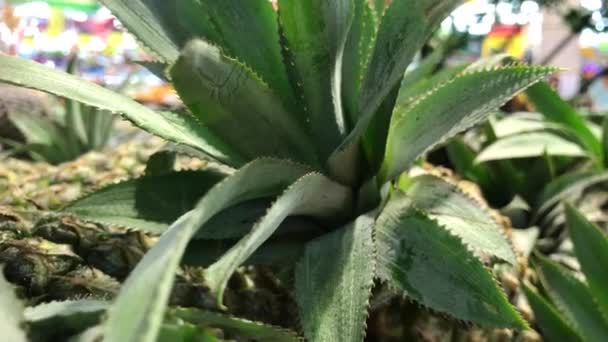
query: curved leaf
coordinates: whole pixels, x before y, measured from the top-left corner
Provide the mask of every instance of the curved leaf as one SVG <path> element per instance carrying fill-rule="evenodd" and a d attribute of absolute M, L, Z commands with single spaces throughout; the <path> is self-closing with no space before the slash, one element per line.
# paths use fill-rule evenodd
<path fill-rule="evenodd" d="M 581 342 L 583 341 L 575 331 L 568 324 L 561 316 L 557 310 L 547 301 L 533 290 L 523 283 L 522 285 L 523 290 L 534 313 L 536 321 L 540 329 L 547 339 L 551 342 L 567 341 L 568 342 Z"/>
<path fill-rule="evenodd" d="M 542 120 L 528 115 L 530 113 L 513 113 L 498 121 L 492 122 L 492 126 L 496 138 L 502 138 L 513 135 L 541 131 L 549 131 L 551 130 L 561 132 L 566 132 L 568 128 L 559 124 Z"/>
<path fill-rule="evenodd" d="M 305 103 L 304 114 L 306 123 L 311 134 L 315 136 L 316 144 L 323 162 L 339 143 L 344 132 L 338 125 L 343 121 L 342 112 L 336 112 L 335 101 L 340 105 L 341 98 L 332 98 L 333 93 L 339 90 L 336 77 L 340 77 L 342 52 L 353 12 L 351 0 L 336 0 L 332 1 L 318 0 L 301 1 L 291 0 L 278 0 L 279 18 L 286 45 L 295 67 L 295 81 L 299 88 L 295 93 L 300 93 Z"/>
<path fill-rule="evenodd" d="M 200 40 L 194 40 L 187 44 L 176 63 L 172 66 L 170 72 L 174 84 L 183 101 L 202 123 L 233 147 L 242 155 L 250 159 L 265 156 L 284 157 L 306 162 L 311 165 L 318 165 L 312 141 L 292 115 L 286 111 L 280 101 L 268 86 L 261 81 L 251 70 L 237 61 L 224 56 L 218 48 Z"/>
<path fill-rule="evenodd" d="M 587 188 L 596 184 L 608 181 L 608 172 L 576 172 L 578 173 L 566 174 L 548 184 L 539 197 L 533 221 L 536 221 L 539 217 L 561 201 L 572 200 L 572 196 L 582 192 Z"/>
<path fill-rule="evenodd" d="M 551 156 L 584 157 L 587 156 L 586 152 L 582 147 L 577 144 L 559 136 L 548 132 L 531 132 L 505 137 L 500 139 L 488 146 L 477 156 L 476 161 L 478 163 L 496 160 L 523 158 L 541 157 L 546 155 Z"/>
<path fill-rule="evenodd" d="M 156 112 L 124 96 L 66 73 L 54 70 L 35 62 L 0 54 L 0 80 L 5 82 L 46 92 L 70 99 L 104 110 L 116 113 L 120 113 L 137 126 L 147 131 L 170 141 L 186 145 L 202 151 L 215 158 L 232 166 L 239 166 L 243 163 L 240 157 L 206 128 L 198 123 L 193 116 L 164 112 Z"/>
<path fill-rule="evenodd" d="M 411 201 L 395 191 L 377 221 L 376 227 L 377 267 L 379 277 L 403 291 L 411 298 L 422 304 L 440 312 L 446 313 L 458 319 L 472 322 L 485 326 L 511 327 L 521 329 L 526 327 L 526 323 L 509 303 L 489 272 L 475 256 L 467 250 L 462 241 L 436 222 L 412 207 Z"/>
<path fill-rule="evenodd" d="M 221 1 L 211 0 L 198 0 L 195 9 L 186 6 L 180 13 L 181 17 L 192 18 L 186 22 L 196 33 L 196 37 L 201 37 L 220 47 L 225 54 L 241 61 L 246 65 L 252 68 L 259 77 L 270 86 L 283 102 L 287 109 L 294 110 L 295 98 L 287 77 L 279 42 L 278 17 L 268 0 L 225 0 Z"/>
<path fill-rule="evenodd" d="M 282 328 L 248 320 L 209 311 L 190 308 L 177 308 L 169 310 L 168 315 L 197 325 L 211 326 L 223 329 L 250 339 L 254 339 L 258 341 L 295 342 L 301 341 L 296 333 L 287 329 Z"/>
<path fill-rule="evenodd" d="M 581 335 L 585 340 L 594 341 L 602 341 L 608 339 L 608 324 L 603 318 L 601 314 L 593 300 L 592 294 L 584 283 L 573 276 L 567 273 L 567 271 L 554 262 L 541 255 L 536 255 L 535 262 L 538 273 L 544 287 L 547 291 L 549 296 L 570 323 Z"/>
<path fill-rule="evenodd" d="M 342 75 L 344 79 L 342 85 L 342 93 L 344 100 L 344 108 L 347 113 L 346 117 L 349 119 L 348 127 L 353 127 L 358 119 L 358 106 L 361 83 L 361 75 L 364 75 L 374 42 L 376 33 L 376 25 L 374 11 L 370 6 L 369 0 L 354 0 L 354 17 L 353 21 L 344 52 Z"/>
<path fill-rule="evenodd" d="M 596 226 L 590 222 L 578 211 L 568 204 L 566 210 L 567 221 L 571 238 L 574 245 L 575 252 L 582 269 L 590 288 L 591 292 L 606 320 L 608 320 L 608 274 L 606 271 L 606 265 L 608 265 L 608 239 L 604 233 Z"/>
<path fill-rule="evenodd" d="M 575 131 L 577 136 L 582 140 L 588 151 L 595 156 L 602 158 L 602 149 L 601 142 L 595 136 L 583 118 L 545 82 L 541 82 L 528 89 L 526 93 L 529 99 L 534 105 L 537 111 L 541 112 L 547 119 L 564 125 Z"/>
<path fill-rule="evenodd" d="M 522 90 L 552 73 L 555 69 L 540 67 L 531 67 L 516 65 L 460 74 L 450 82 L 428 93 L 410 105 L 407 110 L 393 112 L 384 159 L 379 178 L 384 181 L 392 179 L 410 166 L 419 156 L 463 130 L 472 126 L 485 118 L 487 114 L 501 105 Z"/>
<path fill-rule="evenodd" d="M 355 176 L 351 175 L 359 160 L 359 147 L 360 139 L 369 127 L 373 127 L 376 131 L 369 134 L 373 137 L 379 137 L 373 143 L 382 145 L 391 115 L 390 111 L 377 112 L 398 85 L 412 59 L 438 25 L 461 0 L 434 0 L 430 1 L 392 0 L 384 12 L 377 33 L 375 43 L 361 88 L 358 110 L 359 119 L 354 128 L 347 137 L 333 153 L 330 158 L 330 168 L 333 174 L 342 181 L 352 183 Z"/>
<path fill-rule="evenodd" d="M 344 217 L 352 208 L 353 201 L 351 189 L 341 185 L 320 174 L 311 173 L 304 176 L 284 191 L 271 206 L 265 215 L 255 224 L 250 233 L 245 236 L 216 262 L 205 270 L 205 278 L 207 284 L 221 306 L 225 286 L 235 270 L 248 258 L 272 235 L 287 216 L 294 215 L 301 215 L 336 220 Z"/>
<path fill-rule="evenodd" d="M 425 175 L 413 179 L 405 194 L 411 201 L 413 206 L 425 212 L 429 217 L 461 239 L 463 243 L 482 255 L 494 256 L 514 265 L 518 262 L 509 242 L 502 231 L 503 229 L 482 205 L 463 194 L 457 187 L 435 176 Z"/>
<path fill-rule="evenodd" d="M 327 234 L 308 244 L 303 257 L 296 266 L 295 294 L 300 308 L 300 316 L 306 337 L 311 341 L 363 341 L 365 334 L 365 324 L 374 275 L 375 259 L 372 234 L 375 218 L 371 215 L 363 215 L 354 222 L 334 232 Z"/>
<path fill-rule="evenodd" d="M 104 326 L 104 341 L 127 341 L 136 340 L 144 342 L 154 342 L 159 331 L 172 286 L 175 273 L 185 249 L 198 228 L 222 210 L 246 201 L 273 196 L 308 172 L 308 169 L 299 165 L 275 159 L 260 159 L 248 164 L 232 175 L 214 186 L 198 203 L 194 210 L 178 219 L 160 239 L 158 243 L 146 254 L 125 282 L 114 304 L 108 311 L 108 318 Z"/>
<path fill-rule="evenodd" d="M 175 172 L 158 176 L 146 176 L 126 181 L 108 186 L 83 197 L 67 205 L 63 211 L 88 220 L 109 224 L 113 224 L 154 233 L 163 233 L 172 222 L 193 208 L 202 196 L 226 175 L 206 169 L 205 171 L 191 171 Z"/>

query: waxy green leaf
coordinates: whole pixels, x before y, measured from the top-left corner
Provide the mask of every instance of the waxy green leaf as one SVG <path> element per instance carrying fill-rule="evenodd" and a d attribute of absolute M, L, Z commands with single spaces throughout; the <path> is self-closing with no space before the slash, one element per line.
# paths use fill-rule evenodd
<path fill-rule="evenodd" d="M 323 236 L 309 243 L 302 258 L 296 268 L 296 276 L 295 291 L 301 314 L 301 319 L 306 337 L 311 341 L 362 341 L 365 335 L 364 327 L 373 283 L 375 263 L 374 245 L 372 235 L 375 219 L 373 215 L 369 214 L 360 217 L 354 222 L 334 232 Z"/>
<path fill-rule="evenodd" d="M 414 208 L 411 201 L 398 192 L 394 193 L 377 220 L 376 231 L 377 271 L 379 277 L 404 292 L 410 298 L 437 311 L 447 313 L 456 318 L 486 326 L 508 327 L 521 329 L 526 328 L 526 323 L 509 303 L 489 272 L 458 237 L 452 235 L 446 228 Z"/>

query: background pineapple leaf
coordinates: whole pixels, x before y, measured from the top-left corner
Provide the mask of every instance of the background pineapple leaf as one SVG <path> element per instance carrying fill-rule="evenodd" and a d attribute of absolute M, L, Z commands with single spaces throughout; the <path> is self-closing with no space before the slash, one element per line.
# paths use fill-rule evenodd
<path fill-rule="evenodd" d="M 0 267 L 0 331 L 2 331 L 2 338 L 8 341 L 20 342 L 24 342 L 28 341 L 25 333 L 22 327 L 23 321 L 24 323 L 23 305 L 15 295 L 13 286 L 7 282 L 3 275 L 2 267 Z"/>
<path fill-rule="evenodd" d="M 72 144 L 66 135 L 64 135 L 52 121 L 40 119 L 31 115 L 20 113 L 11 113 L 9 117 L 11 121 L 19 130 L 25 138 L 27 145 L 32 152 L 44 157 L 45 160 L 53 164 L 55 164 L 72 159 L 80 153 L 76 145 Z"/>
<path fill-rule="evenodd" d="M 158 16 L 162 13 L 164 18 L 174 18 L 176 13 L 166 12 L 162 5 L 166 1 L 150 0 L 101 0 L 102 3 L 112 11 L 129 31 L 135 35 L 160 61 L 170 63 L 177 59 L 180 47 L 175 41 L 175 35 L 170 26 L 163 25 L 163 19 Z"/>
<path fill-rule="evenodd" d="M 489 272 L 475 256 L 470 252 L 460 239 L 452 235 L 435 221 L 413 208 L 410 199 L 395 191 L 377 221 L 376 230 L 377 270 L 378 276 L 404 292 L 410 298 L 437 311 L 446 313 L 458 319 L 469 321 L 485 326 L 508 327 L 522 329 L 526 327 L 526 323 L 509 303 Z"/>
<path fill-rule="evenodd" d="M 336 70 L 334 42 L 330 41 L 330 16 L 328 10 L 337 10 L 340 6 L 347 4 L 349 8 L 345 17 L 352 17 L 352 0 L 337 0 L 333 1 L 319 0 L 300 1 L 296 0 L 278 0 L 279 18 L 286 47 L 292 60 L 285 63 L 293 62 L 295 67 L 296 87 L 296 93 L 301 95 L 304 102 L 304 115 L 308 130 L 314 134 L 317 141 L 316 145 L 324 162 L 333 149 L 340 143 L 342 135 L 336 117 L 341 113 L 336 113 L 332 96 L 332 76 Z M 336 34 L 338 29 L 333 29 Z"/>
<path fill-rule="evenodd" d="M 407 189 L 403 189 L 414 207 L 423 211 L 432 219 L 458 237 L 470 248 L 483 256 L 494 256 L 515 265 L 517 261 L 510 244 L 503 234 L 502 229 L 488 211 L 483 209 L 482 204 L 476 202 L 464 194 L 455 186 L 437 177 L 429 175 L 413 178 Z"/>
<path fill-rule="evenodd" d="M 491 144 L 479 153 L 475 161 L 479 163 L 495 160 L 506 160 L 520 158 L 542 157 L 543 155 L 552 156 L 584 157 L 588 156 L 587 151 L 577 144 L 555 134 L 546 132 L 533 132 L 518 134 L 502 138 Z"/>
<path fill-rule="evenodd" d="M 365 335 L 365 323 L 374 275 L 375 259 L 372 231 L 375 219 L 373 215 L 363 215 L 354 222 L 334 232 L 325 235 L 307 244 L 304 256 L 297 264 L 296 271 L 295 293 L 300 309 L 301 320 L 306 337 L 311 341 L 362 341 Z"/>
<path fill-rule="evenodd" d="M 585 189 L 596 184 L 608 181 L 608 172 L 588 171 L 582 171 L 569 174 L 565 174 L 548 184 L 540 195 L 533 220 L 536 221 L 551 208 L 552 208 L 561 201 L 569 201 L 574 200 L 576 196 L 580 195 Z"/>
<path fill-rule="evenodd" d="M 323 175 L 314 172 L 304 176 L 285 190 L 269 208 L 266 214 L 255 224 L 250 233 L 246 235 L 217 261 L 205 270 L 206 281 L 211 291 L 215 295 L 219 305 L 221 306 L 225 286 L 235 270 L 246 260 L 272 235 L 287 216 L 296 215 L 312 216 L 320 219 L 338 220 L 346 216 L 352 209 L 353 195 L 351 189 L 338 184 Z"/>
<path fill-rule="evenodd" d="M 602 231 L 590 222 L 579 212 L 571 206 L 567 204 L 566 209 L 567 222 L 570 234 L 574 246 L 575 252 L 592 294 L 604 316 L 605 320 L 608 320 L 608 274 L 606 271 L 606 265 L 608 265 L 608 239 Z"/>
<path fill-rule="evenodd" d="M 62 211 L 89 220 L 109 224 L 113 224 L 154 233 L 163 233 L 169 225 L 182 215 L 192 209 L 200 198 L 213 186 L 225 176 L 215 171 L 204 170 L 206 171 L 191 171 L 175 172 L 158 176 L 146 176 L 111 185 L 94 192 L 67 205 Z"/>
<path fill-rule="evenodd" d="M 256 322 L 209 311 L 190 308 L 175 308 L 168 310 L 168 317 L 174 317 L 198 325 L 210 326 L 217 327 L 222 329 L 247 338 L 262 341 L 291 342 L 298 342 L 300 339 L 295 332 L 279 327 L 268 325 L 260 322 Z"/>
<path fill-rule="evenodd" d="M 601 160 L 602 156 L 602 148 L 601 143 L 587 125 L 584 119 L 545 82 L 541 82 L 528 89 L 526 93 L 529 99 L 533 104 L 538 112 L 542 113 L 545 117 L 551 121 L 559 123 L 564 125 L 575 131 L 577 136 L 591 153 L 596 156 Z"/>
<path fill-rule="evenodd" d="M 33 340 L 40 341 L 55 341 L 63 336 L 71 336 L 81 332 L 86 329 L 99 323 L 102 315 L 109 306 L 110 302 L 83 299 L 83 300 L 44 303 L 34 307 L 27 307 L 24 314 L 30 328 L 30 334 Z"/>
<path fill-rule="evenodd" d="M 265 156 L 283 157 L 305 162 L 311 165 L 319 165 L 315 155 L 314 144 L 293 115 L 285 110 L 281 102 L 267 85 L 262 82 L 251 70 L 237 61 L 224 56 L 218 48 L 200 40 L 194 40 L 187 44 L 178 60 L 172 67 L 170 72 L 174 84 L 183 101 L 202 123 L 238 151 L 242 155 L 249 159 Z"/>
<path fill-rule="evenodd" d="M 562 134 L 566 134 L 570 133 L 568 127 L 560 124 L 543 120 L 543 117 L 535 113 L 528 113 L 524 112 L 522 113 L 512 113 L 505 117 L 499 120 L 493 120 L 492 116 L 490 122 L 496 138 L 502 138 L 513 135 L 532 132 L 556 132 Z"/>
<path fill-rule="evenodd" d="M 522 288 L 535 315 L 536 322 L 540 328 L 547 340 L 551 342 L 566 341 L 579 342 L 583 341 L 579 335 L 574 331 L 562 317 L 558 311 L 547 301 L 533 290 L 523 283 Z"/>
<path fill-rule="evenodd" d="M 170 141 L 190 146 L 200 150 L 215 158 L 232 166 L 242 165 L 242 159 L 208 130 L 197 122 L 194 117 L 187 115 L 180 115 L 164 112 L 156 112 L 126 97 L 74 76 L 46 67 L 35 62 L 0 54 L 0 80 L 13 84 L 43 91 L 84 103 L 91 106 L 116 113 L 120 113 L 139 127 L 147 131 Z"/>
<path fill-rule="evenodd" d="M 461 74 L 448 83 L 427 94 L 411 104 L 409 108 L 397 111 L 393 114 L 387 142 L 384 160 L 380 173 L 381 180 L 385 181 L 394 178 L 407 168 L 422 154 L 463 130 L 472 126 L 482 120 L 491 111 L 495 109 L 520 91 L 540 80 L 553 72 L 553 68 L 530 67 L 517 65 Z"/>
<path fill-rule="evenodd" d="M 593 296 L 586 284 L 572 275 L 567 273 L 567 271 L 554 262 L 537 253 L 535 260 L 536 269 L 543 285 L 549 296 L 568 321 L 585 340 L 594 341 L 601 341 L 608 338 L 608 323 L 604 320 L 593 299 Z"/>
<path fill-rule="evenodd" d="M 105 341 L 127 341 L 136 340 L 144 342 L 154 342 L 160 330 L 163 315 L 173 283 L 174 275 L 188 243 L 197 230 L 216 214 L 225 209 L 242 202 L 271 196 L 285 188 L 309 171 L 306 167 L 276 159 L 259 159 L 248 164 L 210 189 L 193 210 L 173 223 L 166 233 L 162 235 L 158 243 L 147 253 L 127 279 L 114 303 L 108 312 L 108 318 L 103 327 Z"/>

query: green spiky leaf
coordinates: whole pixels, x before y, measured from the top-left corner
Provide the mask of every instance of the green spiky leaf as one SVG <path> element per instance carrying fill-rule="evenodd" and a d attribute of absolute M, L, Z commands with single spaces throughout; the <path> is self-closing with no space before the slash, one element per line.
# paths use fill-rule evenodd
<path fill-rule="evenodd" d="M 206 170 L 204 171 L 189 171 L 175 172 L 158 176 L 146 176 L 111 185 L 94 192 L 67 205 L 63 211 L 88 220 L 127 227 L 155 233 L 163 233 L 169 225 L 179 217 L 193 208 L 197 202 L 208 190 L 222 179 L 224 175 L 214 171 Z"/>
<path fill-rule="evenodd" d="M 384 143 L 391 115 L 390 109 L 377 112 L 382 105 L 391 98 L 412 59 L 438 25 L 460 1 L 456 0 L 438 1 L 425 1 L 393 0 L 386 9 L 380 23 L 376 37 L 375 43 L 361 88 L 358 110 L 359 119 L 351 133 L 333 153 L 330 159 L 330 168 L 335 176 L 345 182 L 353 182 L 357 175 L 353 173 L 359 161 L 359 141 L 368 129 L 374 129 L 369 134 L 375 141 L 370 143 L 375 145 Z"/>
<path fill-rule="evenodd" d="M 358 119 L 358 110 L 360 89 L 362 80 L 360 75 L 364 75 L 374 42 L 376 33 L 376 18 L 368 0 L 354 0 L 354 17 L 353 21 L 344 52 L 343 65 L 343 76 L 342 93 L 344 100 L 344 108 L 347 113 L 348 123 L 348 127 L 353 127 Z"/>
<path fill-rule="evenodd" d="M 191 115 L 182 115 L 166 112 L 156 112 L 128 98 L 97 85 L 74 76 L 46 67 L 35 62 L 0 54 L 0 80 L 5 82 L 46 92 L 71 99 L 107 111 L 121 114 L 140 128 L 170 141 L 186 145 L 205 152 L 214 158 L 233 166 L 242 165 L 243 161 L 238 155 L 222 142 L 205 127 L 201 125 Z"/>
<path fill-rule="evenodd" d="M 550 132 L 529 132 L 510 136 L 500 139 L 488 146 L 480 152 L 476 159 L 477 163 L 485 162 L 495 160 L 499 160 L 548 156 L 587 157 L 586 151 L 582 147 L 575 143 Z"/>
<path fill-rule="evenodd" d="M 522 283 L 522 287 L 535 316 L 536 322 L 547 339 L 548 341 L 553 342 L 566 341 L 579 342 L 583 341 L 575 331 L 568 324 L 554 307 L 550 303 L 537 293 L 526 285 Z"/>
<path fill-rule="evenodd" d="M 173 82 L 183 101 L 202 123 L 238 151 L 240 155 L 250 159 L 265 156 L 283 157 L 306 162 L 311 165 L 318 165 L 312 142 L 298 122 L 283 106 L 281 102 L 267 85 L 262 82 L 253 72 L 244 65 L 223 55 L 219 49 L 201 40 L 193 40 L 185 47 L 176 63 L 172 67 L 170 72 Z"/>
<path fill-rule="evenodd" d="M 572 275 L 567 273 L 567 271 L 554 262 L 541 255 L 536 255 L 535 262 L 538 273 L 544 287 L 547 291 L 549 296 L 568 321 L 574 328 L 585 340 L 594 341 L 601 341 L 608 338 L 608 323 L 604 320 L 593 299 L 593 296 L 586 284 Z"/>
<path fill-rule="evenodd" d="M 298 335 L 293 331 L 286 329 L 261 323 L 209 311 L 187 308 L 177 308 L 168 310 L 168 317 L 175 317 L 188 322 L 198 325 L 217 327 L 241 336 L 259 341 L 294 342 L 300 341 Z"/>
<path fill-rule="evenodd" d="M 408 109 L 395 112 L 392 119 L 387 142 L 385 155 L 380 174 L 382 180 L 392 179 L 410 166 L 419 156 L 463 130 L 470 127 L 484 119 L 487 114 L 494 110 L 520 91 L 540 80 L 553 72 L 553 68 L 541 68 L 516 65 L 472 72 L 461 74 L 448 83 L 422 97 L 410 105 Z"/>
<path fill-rule="evenodd" d="M 235 270 L 259 248 L 276 230 L 284 219 L 291 215 L 301 215 L 332 220 L 338 220 L 346 216 L 352 208 L 352 190 L 341 185 L 320 174 L 310 173 L 300 179 L 284 191 L 269 208 L 267 213 L 257 222 L 250 232 L 216 262 L 205 270 L 207 284 L 216 297 L 218 302 L 221 306 L 225 286 Z"/>
<path fill-rule="evenodd" d="M 351 224 L 311 242 L 307 246 L 304 256 L 297 265 L 295 291 L 300 310 L 301 319 L 306 337 L 311 341 L 362 341 L 365 335 L 364 328 L 374 275 L 374 247 L 372 239 L 372 230 L 375 219 L 372 215 L 364 215 Z"/>
<path fill-rule="evenodd" d="M 604 233 L 597 227 L 590 222 L 578 211 L 568 204 L 566 210 L 567 221 L 571 238 L 574 245 L 575 252 L 587 281 L 590 289 L 597 303 L 605 318 L 608 319 L 608 274 L 605 267 L 608 263 L 608 239 Z"/>
<path fill-rule="evenodd" d="M 455 186 L 437 177 L 427 175 L 414 178 L 406 190 L 406 196 L 411 200 L 413 205 L 424 212 L 432 219 L 458 237 L 469 247 L 479 254 L 494 256 L 515 265 L 517 261 L 511 246 L 498 223 L 481 204 L 476 202 L 464 194 Z"/>
<path fill-rule="evenodd" d="M 323 160 L 327 157 L 333 148 L 337 147 L 344 132 L 340 125 L 344 120 L 340 104 L 341 98 L 333 98 L 332 93 L 340 92 L 340 84 L 336 84 L 340 77 L 342 52 L 353 15 L 352 0 L 339 0 L 333 1 L 313 0 L 307 1 L 279 0 L 279 17 L 283 35 L 286 40 L 285 44 L 290 56 L 295 67 L 292 83 L 296 82 L 297 89 L 304 101 L 304 115 L 309 131 L 314 133 L 318 142 L 317 146 Z"/>
<path fill-rule="evenodd" d="M 521 329 L 526 327 L 526 323 L 509 303 L 489 272 L 482 264 L 466 247 L 460 239 L 450 234 L 449 231 L 427 216 L 412 208 L 411 202 L 403 195 L 395 192 L 379 217 L 376 225 L 377 267 L 378 276 L 404 292 L 410 298 L 437 311 L 446 313 L 456 318 L 486 326 L 495 326 L 517 328 Z"/>
<path fill-rule="evenodd" d="M 105 341 L 126 341 L 135 340 L 147 342 L 155 341 L 159 331 L 164 311 L 168 301 L 175 273 L 185 249 L 196 231 L 215 215 L 223 210 L 239 203 L 271 196 L 282 190 L 309 171 L 307 168 L 280 160 L 270 159 L 259 159 L 248 164 L 210 189 L 193 210 L 176 221 L 172 225 L 155 246 L 146 254 L 126 281 L 114 304 L 108 311 L 108 319 L 103 326 Z"/>
<path fill-rule="evenodd" d="M 178 58 L 179 51 L 179 46 L 175 41 L 175 32 L 171 32 L 171 28 L 164 25 L 160 16 L 164 11 L 159 11 L 158 2 L 153 0 L 102 0 L 101 2 L 113 12 L 128 29 L 132 33 L 138 37 L 144 44 L 148 48 L 153 52 L 160 61 L 167 62 L 171 62 Z M 163 13 L 169 18 L 177 13 Z"/>

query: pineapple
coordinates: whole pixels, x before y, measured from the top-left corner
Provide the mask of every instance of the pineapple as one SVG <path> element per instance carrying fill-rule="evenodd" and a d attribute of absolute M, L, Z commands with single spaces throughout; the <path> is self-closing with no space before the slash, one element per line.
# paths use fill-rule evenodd
<path fill-rule="evenodd" d="M 256 340 L 291 341 L 301 336 L 313 341 L 363 341 L 374 286 L 384 282 L 399 295 L 454 319 L 500 328 L 525 329 L 528 325 L 508 301 L 487 266 L 499 263 L 517 264 L 517 259 L 499 223 L 476 201 L 442 178 L 427 174 L 412 175 L 407 171 L 429 150 L 480 121 L 515 94 L 551 74 L 555 69 L 514 64 L 503 66 L 495 59 L 480 61 L 451 76 L 450 80 L 413 89 L 404 74 L 418 51 L 459 1 L 417 0 L 394 0 L 389 3 L 360 0 L 278 0 L 276 12 L 268 0 L 191 1 L 106 0 L 102 1 L 157 59 L 149 66 L 171 81 L 188 111 L 156 112 L 114 92 L 30 62 L 0 55 L 0 80 L 57 94 L 108 111 L 118 113 L 141 128 L 179 146 L 170 150 L 192 151 L 216 166 L 194 171 L 175 171 L 170 158 L 159 156 L 144 176 L 105 187 L 64 206 L 62 212 L 85 220 L 121 226 L 161 237 L 130 272 L 99 325 L 84 333 L 109 341 L 155 341 L 169 330 L 188 333 L 197 328 L 221 328 L 227 335 Z M 205 309 L 170 303 L 176 277 L 191 267 L 197 267 L 194 278 Z M 263 274 L 264 267 L 271 269 L 270 279 Z M 300 319 L 297 325 L 285 315 Z"/>

